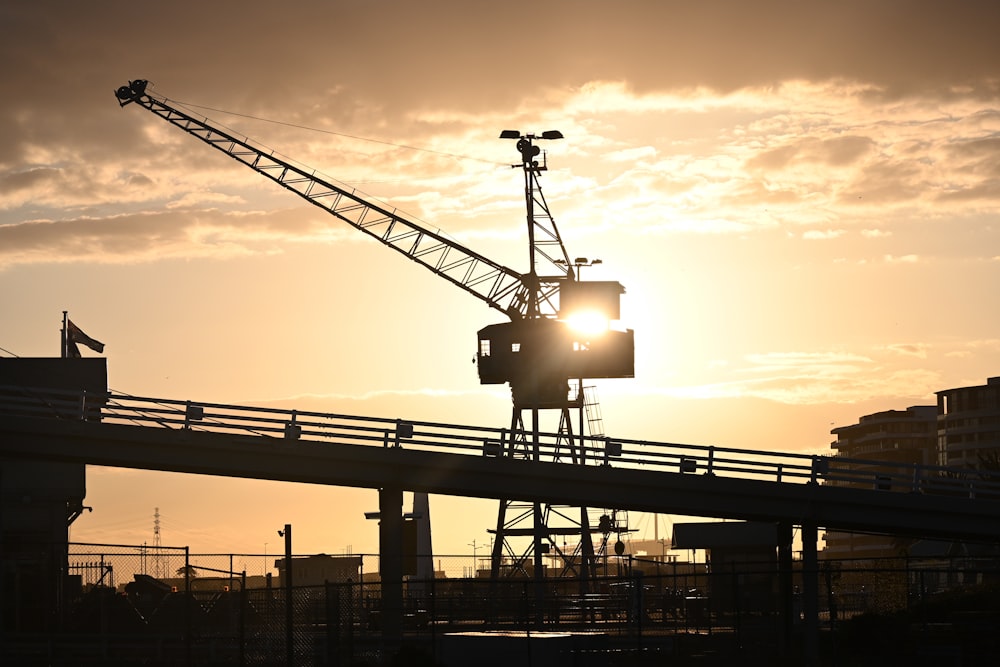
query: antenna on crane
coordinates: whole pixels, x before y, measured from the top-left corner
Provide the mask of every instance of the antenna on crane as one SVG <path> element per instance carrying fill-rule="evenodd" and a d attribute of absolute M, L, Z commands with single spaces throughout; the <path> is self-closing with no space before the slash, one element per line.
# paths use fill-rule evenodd
<path fill-rule="evenodd" d="M 537 318 L 540 314 L 540 302 L 543 297 L 541 293 L 537 265 L 540 258 L 546 259 L 562 271 L 565 277 L 572 279 L 572 273 L 569 267 L 567 254 L 543 196 L 538 178 L 540 172 L 548 170 L 544 154 L 541 165 L 537 159 L 541 149 L 533 143 L 538 139 L 553 140 L 565 138 L 559 130 L 544 131 L 541 135 L 523 134 L 517 130 L 505 130 L 500 133 L 500 139 L 517 139 L 516 147 L 521 156 L 520 164 L 513 164 L 512 168 L 522 168 L 524 172 L 526 211 L 528 225 L 529 269 L 527 279 L 529 287 L 529 298 L 526 314 L 527 318 Z"/>

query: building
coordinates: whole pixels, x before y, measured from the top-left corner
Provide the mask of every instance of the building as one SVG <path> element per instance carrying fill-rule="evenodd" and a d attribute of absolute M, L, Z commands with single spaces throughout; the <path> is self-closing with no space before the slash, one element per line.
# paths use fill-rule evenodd
<path fill-rule="evenodd" d="M 1000 471 L 1000 376 L 987 379 L 987 384 L 937 391 L 937 463 L 942 466 L 983 470 Z"/>
<path fill-rule="evenodd" d="M 836 455 L 849 469 L 867 474 L 859 477 L 878 478 L 879 463 L 896 466 L 910 464 L 973 470 L 1000 479 L 1000 377 L 991 377 L 986 384 L 936 391 L 937 404 L 933 406 L 913 406 L 903 411 L 891 410 L 863 416 L 857 424 L 835 428 L 830 432 L 838 437 L 830 446 L 837 451 Z M 883 536 L 835 532 L 828 532 L 825 537 L 826 546 L 823 552 L 824 558 L 872 558 L 898 556 L 908 552 L 911 543 Z M 885 489 L 905 492 L 910 489 Z M 829 482 L 848 485 L 852 482 Z"/>
<path fill-rule="evenodd" d="M 885 461 L 897 464 L 909 464 L 934 465 L 936 461 L 937 406 L 926 406 L 912 406 L 904 410 L 891 410 L 879 412 L 861 417 L 857 424 L 834 428 L 830 432 L 838 437 L 831 445 L 839 457 Z"/>
<path fill-rule="evenodd" d="M 900 465 L 935 465 L 937 460 L 938 422 L 936 406 L 913 406 L 903 410 L 888 410 L 860 417 L 859 423 L 835 428 L 830 432 L 838 437 L 830 446 L 837 451 L 839 465 L 860 473 L 862 478 L 878 478 L 880 462 L 896 467 Z M 909 543 L 889 536 L 830 531 L 825 534 L 824 558 L 876 558 L 897 556 L 908 547 Z M 832 484 L 855 485 L 861 482 L 830 482 Z"/>
<path fill-rule="evenodd" d="M 778 610 L 779 591 L 778 565 L 779 528 L 775 523 L 729 521 L 725 522 L 675 523 L 672 549 L 705 549 L 709 573 L 708 590 L 702 592 L 712 599 L 714 611 L 753 610 L 766 613 Z"/>
<path fill-rule="evenodd" d="M 14 458 L 7 456 L 0 445 L 0 632 L 47 632 L 55 629 L 59 623 L 58 612 L 64 600 L 79 595 L 81 576 L 69 570 L 68 561 L 69 526 L 86 508 L 83 503 L 86 495 L 86 468 L 84 464 Z M 8 407 L 5 415 L 24 417 L 52 417 L 99 419 L 100 408 L 107 391 L 107 371 L 105 358 L 0 358 L 0 390 Z M 86 391 L 87 400 L 80 401 L 80 391 Z"/>
<path fill-rule="evenodd" d="M 294 586 L 320 586 L 328 583 L 339 584 L 350 583 L 354 584 L 361 581 L 362 558 L 358 556 L 331 556 L 323 554 L 307 556 L 295 556 L 292 560 L 292 578 Z M 284 586 L 285 559 L 281 558 L 274 561 L 274 565 L 278 572 L 278 585 Z"/>

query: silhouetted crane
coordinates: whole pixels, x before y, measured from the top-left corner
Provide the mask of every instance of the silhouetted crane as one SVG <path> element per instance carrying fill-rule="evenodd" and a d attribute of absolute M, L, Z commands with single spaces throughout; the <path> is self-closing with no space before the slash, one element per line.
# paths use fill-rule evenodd
<path fill-rule="evenodd" d="M 137 104 L 442 277 L 504 314 L 509 321 L 486 326 L 478 332 L 477 367 L 481 384 L 510 384 L 513 406 L 510 428 L 499 443 L 485 443 L 484 454 L 542 460 L 567 460 L 578 465 L 605 463 L 614 455 L 613 444 L 591 436 L 601 445 L 586 446 L 585 415 L 597 406 L 585 396 L 584 379 L 634 377 L 634 331 L 605 328 L 587 335 L 569 326 L 573 317 L 587 311 L 599 311 L 607 321 L 619 319 L 622 284 L 612 281 L 580 281 L 580 268 L 598 262 L 580 258 L 570 259 L 541 191 L 539 175 L 548 168 L 536 142 L 564 138 L 558 130 L 534 134 L 504 129 L 499 138 L 515 140 L 520 161 L 511 167 L 523 169 L 530 259 L 526 273 L 511 269 L 360 195 L 356 190 L 337 184 L 281 158 L 247 138 L 240 138 L 204 118 L 195 117 L 148 91 L 147 80 L 135 80 L 115 91 L 120 106 Z M 490 568 L 494 577 L 528 575 L 530 557 L 536 582 L 543 576 L 543 555 L 554 549 L 561 560 L 563 573 L 579 576 L 584 592 L 596 569 L 591 532 L 603 533 L 602 550 L 610 533 L 621 529 L 610 524 L 605 513 L 598 528 L 591 528 L 587 508 L 580 508 L 576 520 L 560 509 L 535 502 L 519 505 L 509 499 L 500 501 Z M 540 411 L 558 412 L 560 444 L 555 451 L 539 451 Z M 513 540 L 519 537 L 531 538 L 525 550 L 514 549 Z M 565 548 L 565 537 L 572 534 L 580 539 L 571 551 Z M 579 427 L 574 434 L 572 413 L 575 409 Z M 569 527 L 556 527 L 557 520 L 568 521 Z"/>

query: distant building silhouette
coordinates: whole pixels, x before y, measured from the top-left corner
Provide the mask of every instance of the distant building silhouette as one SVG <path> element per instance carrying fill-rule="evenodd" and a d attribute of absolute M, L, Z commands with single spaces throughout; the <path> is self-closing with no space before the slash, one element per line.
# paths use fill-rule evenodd
<path fill-rule="evenodd" d="M 938 447 L 938 464 L 944 466 L 1000 471 L 1000 398 L 1000 376 L 987 379 L 987 384 L 937 391 Z"/>
<path fill-rule="evenodd" d="M 858 423 L 832 429 L 831 433 L 838 437 L 830 446 L 837 451 L 836 457 L 865 460 L 856 462 L 845 461 L 849 469 L 870 474 L 868 479 L 877 479 L 880 466 L 871 461 L 884 462 L 888 465 L 897 466 L 901 464 L 935 465 L 937 454 L 937 407 L 931 406 L 912 406 L 904 410 L 891 410 L 874 413 L 861 417 Z M 826 533 L 824 558 L 875 558 L 899 555 L 909 544 L 890 536 L 831 531 Z M 860 485 L 860 482 L 830 482 L 842 485 Z M 896 489 L 903 492 L 910 489 Z"/>
<path fill-rule="evenodd" d="M 69 528 L 86 508 L 83 503 L 86 493 L 86 464 L 12 458 L 0 450 L 0 635 L 13 632 L 45 633 L 55 630 L 60 620 L 57 613 L 60 601 L 80 594 L 82 578 L 79 572 L 70 570 L 68 560 Z M 8 407 L 4 415 L 98 419 L 108 384 L 106 358 L 0 358 L 0 390 Z M 77 394 L 82 390 L 94 399 L 81 402 Z"/>
<path fill-rule="evenodd" d="M 293 557 L 293 586 L 318 586 L 327 583 L 357 583 L 361 581 L 362 557 L 349 555 L 345 556 L 332 556 L 324 554 Z M 286 562 L 284 558 L 274 560 L 274 566 L 278 572 L 278 583 L 283 587 Z"/>
<path fill-rule="evenodd" d="M 937 391 L 937 405 L 927 406 L 912 406 L 904 411 L 888 410 L 861 417 L 858 423 L 831 429 L 837 439 L 830 445 L 842 459 L 862 459 L 866 461 L 844 461 L 851 470 L 869 473 L 868 478 L 878 479 L 880 461 L 887 465 L 913 464 L 977 470 L 1000 479 L 1000 377 L 991 377 L 986 384 Z M 913 543 L 893 537 L 831 531 L 825 535 L 824 558 L 875 558 L 905 555 Z M 857 483 L 845 482 L 829 482 L 848 486 Z M 909 488 L 883 490 L 906 492 Z"/>

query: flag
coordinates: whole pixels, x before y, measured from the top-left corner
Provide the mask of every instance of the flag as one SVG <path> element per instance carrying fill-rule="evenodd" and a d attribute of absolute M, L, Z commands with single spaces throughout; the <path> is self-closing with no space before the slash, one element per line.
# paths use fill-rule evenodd
<path fill-rule="evenodd" d="M 81 343 L 96 352 L 102 353 L 104 349 L 104 344 L 90 337 L 86 334 L 70 320 L 67 320 L 67 340 L 70 356 L 79 357 L 79 351 L 76 347 L 76 343 Z"/>

